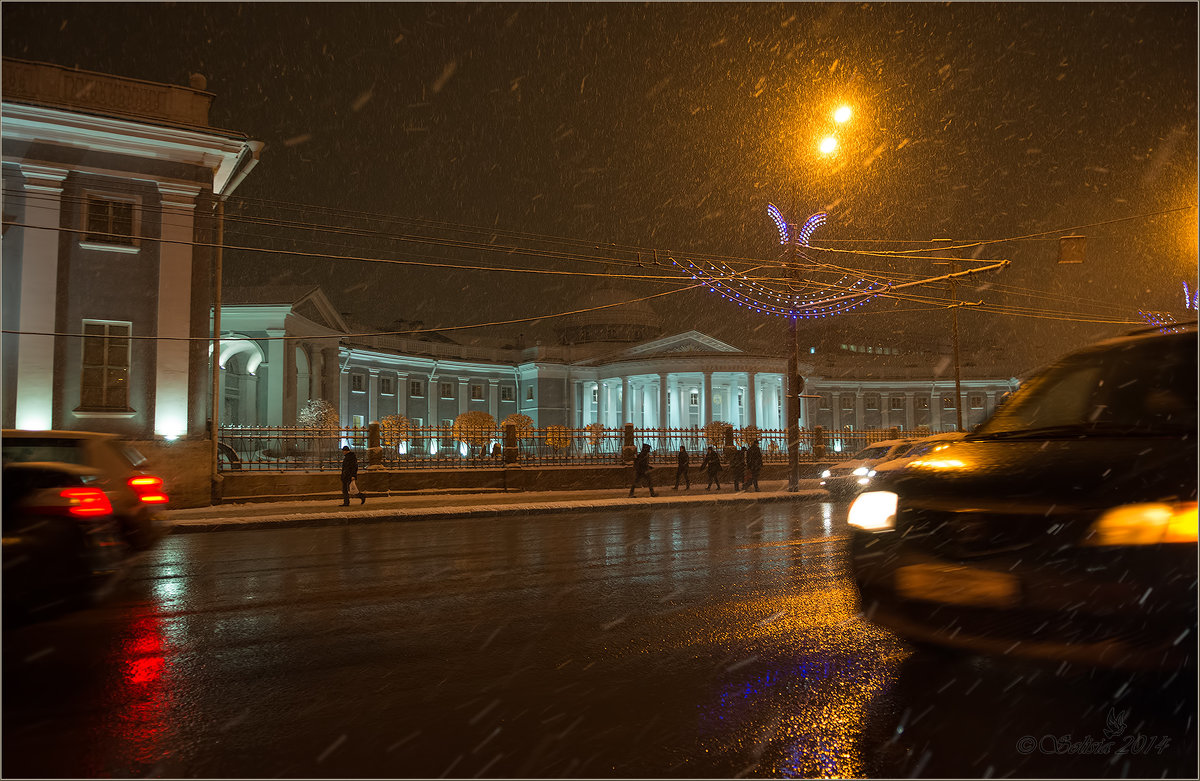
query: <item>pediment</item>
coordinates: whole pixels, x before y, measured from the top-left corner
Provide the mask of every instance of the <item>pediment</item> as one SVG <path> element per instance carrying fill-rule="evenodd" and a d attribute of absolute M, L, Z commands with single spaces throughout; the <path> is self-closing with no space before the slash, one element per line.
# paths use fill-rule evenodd
<path fill-rule="evenodd" d="M 707 335 L 694 330 L 637 345 L 624 351 L 621 355 L 629 357 L 642 357 L 686 353 L 740 353 L 744 351 Z"/>
<path fill-rule="evenodd" d="M 294 314 L 304 318 L 317 325 L 330 330 L 345 333 L 349 330 L 347 325 L 320 288 L 316 286 L 293 304 L 291 308 Z"/>

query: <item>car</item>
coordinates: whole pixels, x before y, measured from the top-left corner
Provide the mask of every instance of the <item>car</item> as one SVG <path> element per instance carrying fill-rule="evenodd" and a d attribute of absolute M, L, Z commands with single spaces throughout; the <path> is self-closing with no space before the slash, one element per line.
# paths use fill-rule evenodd
<path fill-rule="evenodd" d="M 136 551 L 150 550 L 171 528 L 163 513 L 169 500 L 164 488 L 162 479 L 145 471 L 146 459 L 135 447 L 112 434 L 77 431 L 46 430 L 41 431 L 5 429 L 2 434 L 3 465 L 33 462 L 77 465 L 91 468 L 96 474 L 88 484 L 103 491 L 112 505 L 113 513 L 125 541 Z"/>
<path fill-rule="evenodd" d="M 93 467 L 55 462 L 24 462 L 7 464 L 3 469 L 3 602 L 6 619 L 51 614 L 55 610 L 95 595 L 118 570 L 130 554 L 107 494 L 96 485 L 103 475 Z"/>
<path fill-rule="evenodd" d="M 1066 356 L 1030 377 L 996 413 L 972 432 L 875 479 L 849 507 L 850 559 L 864 616 L 918 646 L 998 656 L 1007 655 L 1103 668 L 1173 670 L 1195 666 L 1197 639 L 1197 339 L 1194 325 L 1139 332 L 1105 341 Z"/>
<path fill-rule="evenodd" d="M 947 442 L 965 437 L 965 432 L 954 431 L 935 434 L 922 438 L 913 442 L 910 448 L 896 457 L 877 463 L 869 469 L 859 482 L 859 492 L 868 490 L 877 475 L 889 473 L 893 470 L 898 469 L 918 458 L 945 447 Z"/>
<path fill-rule="evenodd" d="M 867 482 L 867 473 L 877 464 L 904 455 L 913 444 L 913 439 L 895 439 L 877 442 L 859 451 L 850 459 L 823 470 L 820 476 L 820 487 L 836 497 L 844 497 L 858 492 Z"/>

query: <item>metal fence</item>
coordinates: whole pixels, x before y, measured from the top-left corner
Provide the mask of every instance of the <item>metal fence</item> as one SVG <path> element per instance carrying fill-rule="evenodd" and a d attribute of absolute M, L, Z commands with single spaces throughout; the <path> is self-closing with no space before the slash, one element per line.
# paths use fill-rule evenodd
<path fill-rule="evenodd" d="M 378 450 L 372 453 L 369 427 L 312 428 L 231 426 L 219 428 L 220 470 L 281 471 L 338 471 L 343 457 L 341 447 L 348 444 L 356 453 L 360 464 L 376 464 L 387 469 L 435 469 L 503 466 L 504 429 L 500 427 L 457 430 L 452 427 L 412 427 L 402 432 L 380 429 Z M 626 434 L 625 429 L 594 426 L 578 429 L 557 426 L 517 431 L 516 463 L 523 465 L 600 465 L 621 463 Z M 634 448 L 650 443 L 653 463 L 673 464 L 681 445 L 697 460 L 709 446 L 724 450 L 724 433 L 695 427 L 682 429 L 632 429 Z M 823 432 L 801 429 L 798 453 L 800 461 L 817 461 L 817 443 L 824 441 L 824 460 L 843 460 L 867 445 L 896 435 L 892 430 L 839 431 Z M 732 429 L 735 446 L 748 445 L 751 439 L 758 439 L 766 463 L 787 462 L 787 439 L 785 430 Z"/>

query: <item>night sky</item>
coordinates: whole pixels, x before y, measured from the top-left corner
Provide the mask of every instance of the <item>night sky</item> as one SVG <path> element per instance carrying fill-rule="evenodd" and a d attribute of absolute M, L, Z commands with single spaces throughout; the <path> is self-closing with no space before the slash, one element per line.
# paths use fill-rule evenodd
<path fill-rule="evenodd" d="M 1036 364 L 1078 343 L 1133 327 L 1017 316 L 1013 309 L 1060 318 L 1137 320 L 1137 309 L 1168 310 L 1183 319 L 1182 280 L 1196 281 L 1197 264 L 1197 6 L 1193 4 L 498 4 L 7 4 L 3 5 L 3 54 L 159 82 L 187 84 L 190 73 L 202 73 L 215 97 L 211 123 L 267 143 L 260 163 L 230 202 L 227 243 L 303 252 L 593 272 L 603 263 L 483 251 L 465 241 L 540 249 L 572 245 L 601 260 L 616 245 L 754 259 L 779 258 L 767 202 L 804 215 L 826 208 L 831 216 L 812 245 L 848 249 L 907 250 L 938 237 L 961 243 L 1051 232 L 1044 237 L 985 245 L 977 257 L 1012 260 L 1011 268 L 960 287 L 961 296 L 1001 307 L 961 312 L 967 346 L 1002 345 L 1017 366 Z M 226 284 L 320 284 L 352 321 L 386 329 L 400 318 L 442 327 L 558 313 L 585 305 L 599 278 L 430 269 L 231 250 L 226 255 Z M 654 300 L 668 334 L 694 327 L 743 347 L 781 347 L 782 321 L 745 312 L 708 293 L 690 291 Z M 944 335 L 950 316 L 935 301 L 870 303 L 830 324 L 846 332 L 918 340 Z M 552 339 L 550 320 L 447 334 L 462 342 Z M 856 111 L 835 162 L 813 151 L 833 108 L 844 101 Z M 945 272 L 925 261 L 884 261 L 841 253 L 836 263 L 921 277 Z M 1057 238 L 1075 227 L 1088 238 L 1087 261 L 1079 266 L 1057 265 Z M 628 278 L 619 285 L 634 298 L 674 287 Z"/>

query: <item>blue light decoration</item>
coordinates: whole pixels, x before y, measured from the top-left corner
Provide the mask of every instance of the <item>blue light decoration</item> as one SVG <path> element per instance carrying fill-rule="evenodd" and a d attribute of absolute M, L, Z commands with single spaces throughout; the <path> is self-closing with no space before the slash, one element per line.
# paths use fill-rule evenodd
<path fill-rule="evenodd" d="M 1184 292 L 1185 309 L 1195 311 L 1200 309 L 1200 284 L 1194 289 L 1190 289 L 1187 281 L 1185 279 L 1182 283 Z"/>
<path fill-rule="evenodd" d="M 800 228 L 788 223 L 781 211 L 773 204 L 768 203 L 767 212 L 777 228 L 781 245 L 789 248 L 784 257 L 785 268 L 791 271 L 806 270 L 812 273 L 836 273 L 840 277 L 832 283 L 819 283 L 812 280 L 784 280 L 754 276 L 735 269 L 723 262 L 670 259 L 682 272 L 724 298 L 752 311 L 777 317 L 811 319 L 828 317 L 855 309 L 885 290 L 887 285 L 812 261 L 800 248 L 807 248 L 814 232 L 827 221 L 827 213 L 821 212 L 810 215 Z"/>

